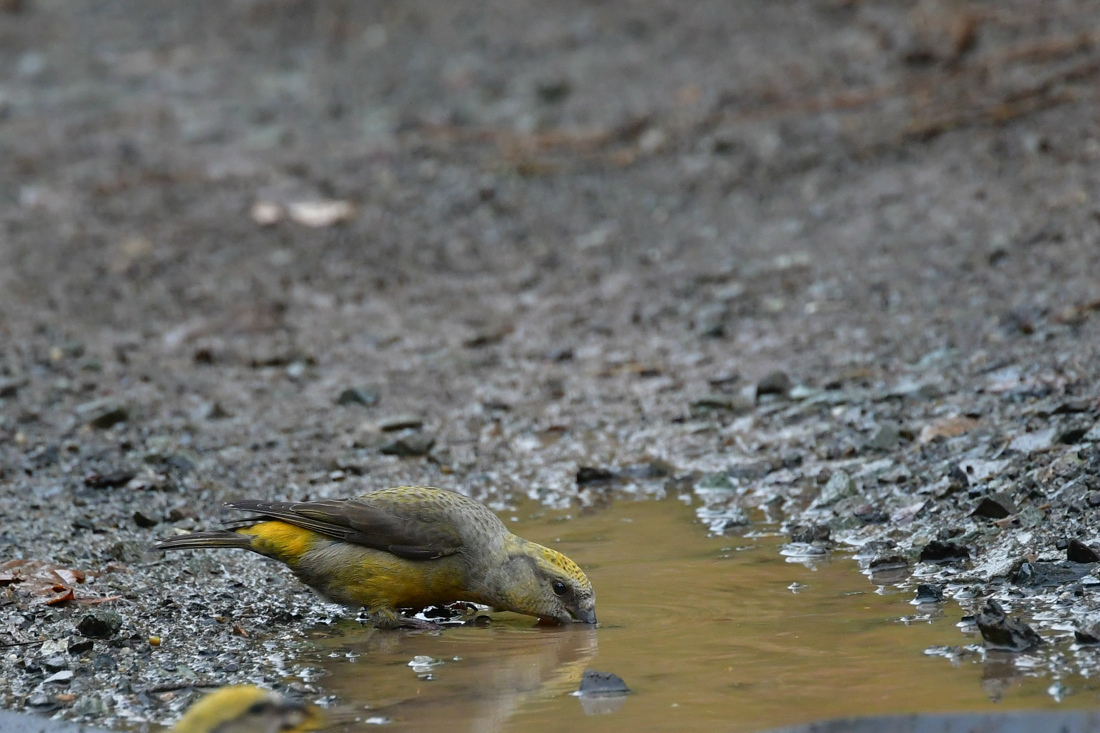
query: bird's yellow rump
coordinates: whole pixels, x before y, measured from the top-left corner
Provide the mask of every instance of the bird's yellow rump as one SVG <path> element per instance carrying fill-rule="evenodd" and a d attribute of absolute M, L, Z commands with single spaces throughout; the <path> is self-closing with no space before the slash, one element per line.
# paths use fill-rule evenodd
<path fill-rule="evenodd" d="M 190 707 L 172 729 L 173 733 L 302 733 L 320 728 L 324 721 L 324 716 L 320 709 L 312 705 L 286 700 L 271 692 L 251 685 L 222 687 L 206 695 Z"/>
<path fill-rule="evenodd" d="M 227 529 L 192 533 L 159 542 L 158 549 L 233 548 L 247 549 L 283 562 L 303 581 L 333 601 L 366 607 L 373 624 L 381 628 L 421 625 L 399 611 L 456 601 L 470 601 L 562 623 L 574 621 L 596 623 L 594 593 L 586 574 L 564 554 L 513 535 L 493 512 L 478 502 L 454 491 L 430 487 L 405 486 L 375 491 L 347 499 L 298 502 L 247 500 L 230 502 L 226 506 L 254 513 L 254 517 L 226 523 Z"/>

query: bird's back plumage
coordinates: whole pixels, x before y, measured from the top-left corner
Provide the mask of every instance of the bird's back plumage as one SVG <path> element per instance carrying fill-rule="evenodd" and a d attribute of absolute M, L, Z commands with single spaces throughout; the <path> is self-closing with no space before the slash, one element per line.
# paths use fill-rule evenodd
<path fill-rule="evenodd" d="M 484 533 L 462 531 L 473 524 L 482 528 L 505 529 L 499 519 L 483 505 L 456 492 L 428 487 L 398 487 L 371 492 L 348 499 L 290 502 L 247 500 L 229 502 L 226 506 L 255 514 L 262 518 L 281 521 L 340 541 L 387 552 L 408 560 L 432 560 L 461 552 L 470 536 Z M 250 527 L 264 520 L 254 517 L 228 522 L 227 527 L 237 529 Z"/>

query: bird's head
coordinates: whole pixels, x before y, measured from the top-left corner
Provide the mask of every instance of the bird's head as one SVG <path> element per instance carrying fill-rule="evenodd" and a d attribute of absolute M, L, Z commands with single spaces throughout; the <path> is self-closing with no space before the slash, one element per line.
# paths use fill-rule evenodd
<path fill-rule="evenodd" d="M 314 730 L 323 724 L 323 713 L 314 706 L 284 699 L 268 691 L 249 685 L 223 687 L 207 695 L 194 704 L 174 726 L 173 733 L 297 733 Z"/>
<path fill-rule="evenodd" d="M 493 597 L 490 603 L 503 609 L 538 617 L 542 620 L 566 624 L 576 621 L 592 624 L 596 623 L 594 590 L 590 581 L 577 564 L 561 553 L 549 548 L 517 538 L 511 543 L 503 563 L 493 575 Z"/>

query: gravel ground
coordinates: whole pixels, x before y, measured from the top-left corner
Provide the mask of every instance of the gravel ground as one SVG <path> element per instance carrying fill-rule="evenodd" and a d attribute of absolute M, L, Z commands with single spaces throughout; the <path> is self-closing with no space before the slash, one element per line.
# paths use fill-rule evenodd
<path fill-rule="evenodd" d="M 325 497 L 405 482 L 456 487 L 502 508 L 520 496 L 597 510 L 622 493 L 697 492 L 700 522 L 718 533 L 766 519 L 792 527 L 792 554 L 857 544 L 867 572 L 978 608 L 988 596 L 1035 619 L 1049 669 L 1096 666 L 1090 655 L 1067 657 L 1074 627 L 1087 630 L 1098 607 L 1100 480 L 1100 84 L 1098 2 L 865 2 L 566 4 L 241 0 L 215 3 L 0 1 L 0 617 L 0 707 L 46 710 L 99 725 L 171 718 L 197 683 L 248 680 L 313 692 L 313 675 L 293 662 L 304 628 L 336 619 L 339 612 L 251 558 L 163 557 L 147 549 L 155 537 L 216 524 L 221 501 L 242 496 Z"/>

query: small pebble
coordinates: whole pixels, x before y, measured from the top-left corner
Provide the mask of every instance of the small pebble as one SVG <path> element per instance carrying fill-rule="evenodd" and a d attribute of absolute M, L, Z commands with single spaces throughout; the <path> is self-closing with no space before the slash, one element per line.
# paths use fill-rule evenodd
<path fill-rule="evenodd" d="M 1093 548 L 1077 539 L 1069 539 L 1067 546 L 1067 559 L 1073 562 L 1082 563 L 1095 563 L 1100 562 L 1100 554 Z"/>
<path fill-rule="evenodd" d="M 775 395 L 784 397 L 788 395 L 792 385 L 790 377 L 784 371 L 775 371 L 768 374 L 757 383 L 756 392 L 757 396 L 770 395 Z"/>
<path fill-rule="evenodd" d="M 631 691 L 622 678 L 611 672 L 601 672 L 589 669 L 584 671 L 578 692 L 582 695 L 621 695 L 630 693 Z"/>
<path fill-rule="evenodd" d="M 615 474 L 610 470 L 598 467 L 586 466 L 580 466 L 576 474 L 576 483 L 579 485 L 611 481 L 615 478 Z"/>
<path fill-rule="evenodd" d="M 971 516 L 995 519 L 1002 519 L 1018 513 L 1018 510 L 1014 503 L 1006 496 L 1002 494 L 991 494 L 982 498 L 980 502 L 971 513 Z"/>
<path fill-rule="evenodd" d="M 409 415 L 396 415 L 379 420 L 377 424 L 379 429 L 384 432 L 394 432 L 407 429 L 418 430 L 423 426 L 423 420 L 417 416 Z"/>
<path fill-rule="evenodd" d="M 115 399 L 105 398 L 81 404 L 76 407 L 77 416 L 89 426 L 100 429 L 106 429 L 125 421 L 129 418 L 129 410 Z"/>
<path fill-rule="evenodd" d="M 414 433 L 395 440 L 382 446 L 380 450 L 382 454 L 403 457 L 414 457 L 426 455 L 430 452 L 436 441 L 435 437 L 427 433 Z"/>
<path fill-rule="evenodd" d="M 122 618 L 118 613 L 102 609 L 96 609 L 85 614 L 78 623 L 76 628 L 79 633 L 88 638 L 109 638 L 118 633 L 122 626 Z"/>

